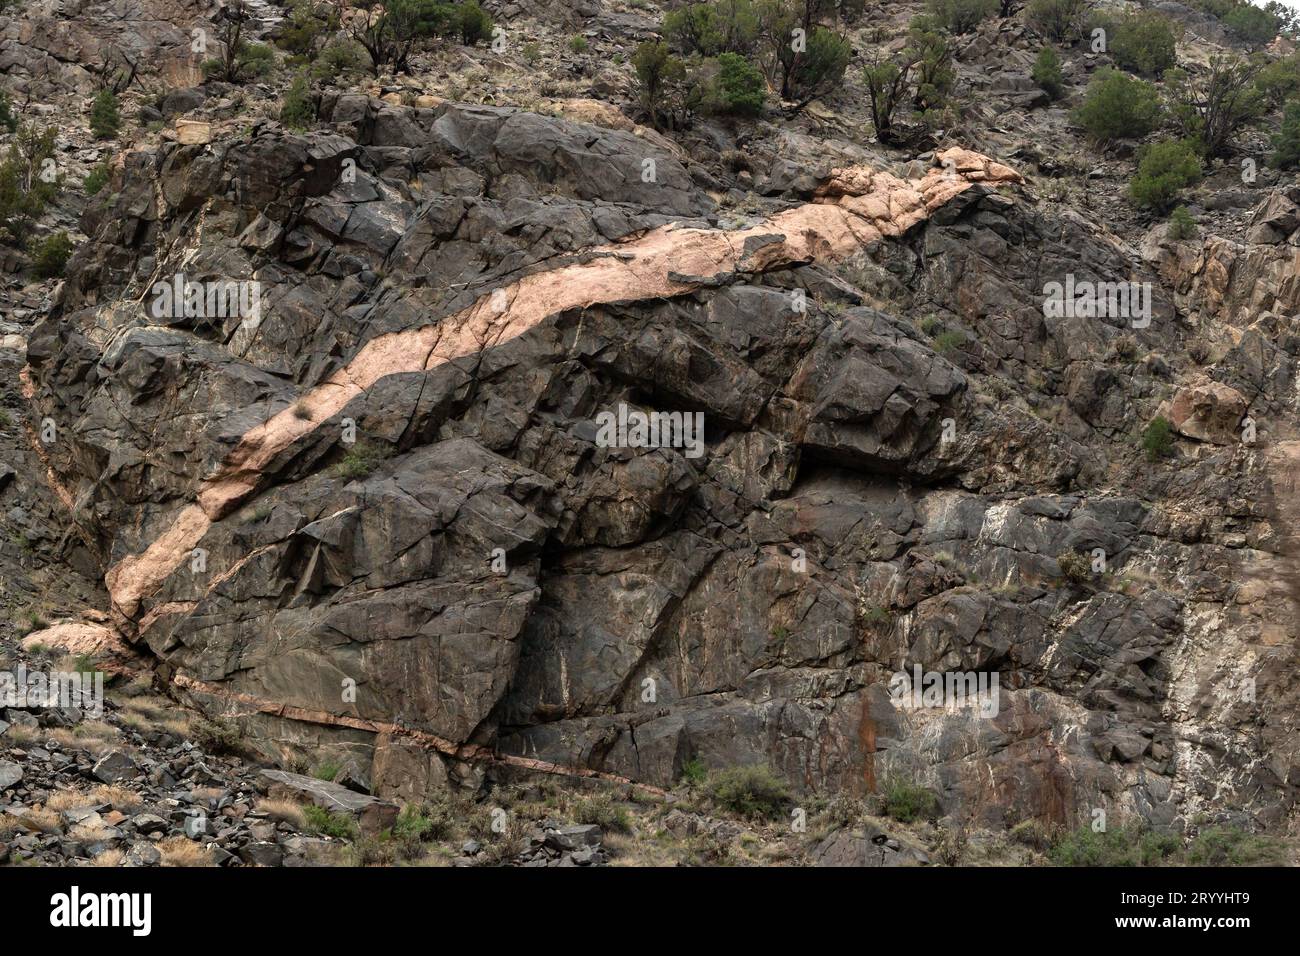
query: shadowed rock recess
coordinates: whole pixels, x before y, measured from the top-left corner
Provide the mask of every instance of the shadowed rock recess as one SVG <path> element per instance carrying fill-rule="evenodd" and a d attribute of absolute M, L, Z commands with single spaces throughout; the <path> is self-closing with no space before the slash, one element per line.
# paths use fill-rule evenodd
<path fill-rule="evenodd" d="M 95 625 L 57 625 L 97 649 L 125 641 L 114 653 L 212 721 L 230 722 L 275 783 L 352 812 L 540 777 L 602 779 L 663 794 L 693 769 L 768 764 L 800 800 L 878 794 L 900 780 L 929 789 L 952 825 L 1001 831 L 1027 820 L 1069 831 L 1105 812 L 1180 834 L 1200 818 L 1283 832 L 1293 823 L 1300 766 L 1295 395 L 1298 187 L 1260 188 L 1248 234 L 1176 240 L 1158 223 L 1132 244 L 1038 192 L 1026 151 L 942 145 L 905 164 L 859 148 L 755 155 L 762 204 L 741 208 L 671 139 L 588 105 L 565 116 L 431 98 L 427 107 L 330 89 L 307 132 L 259 117 L 192 145 L 169 138 L 120 152 L 51 306 L 27 336 L 23 388 L 31 474 L 55 495 L 62 551 L 105 587 Z M 1045 311 L 1045 289 L 1068 273 L 1082 281 L 1151 284 L 1150 323 Z M 907 706 L 894 682 L 917 671 L 997 677 L 995 710 Z M 154 307 L 176 279 L 258 284 L 258 309 L 211 315 Z M 828 836 L 815 856 L 831 866 L 929 862 L 873 825 Z M 702 445 L 604 440 L 607 414 L 702 416 Z M 1177 464 L 1144 455 L 1141 429 L 1157 412 L 1170 419 Z M 31 83 L 72 83 L 45 53 L 30 55 Z M 347 768 L 347 788 L 290 772 L 323 763 Z M 1195 362 L 1180 341 L 1203 339 Z M 1238 440 L 1247 416 L 1259 436 Z"/>

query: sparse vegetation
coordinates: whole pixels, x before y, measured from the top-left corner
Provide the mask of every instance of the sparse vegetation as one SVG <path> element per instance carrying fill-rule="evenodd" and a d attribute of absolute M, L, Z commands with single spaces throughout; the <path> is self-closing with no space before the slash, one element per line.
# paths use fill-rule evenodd
<path fill-rule="evenodd" d="M 632 831 L 631 819 L 626 808 L 618 803 L 607 793 L 598 793 L 582 799 L 577 803 L 574 812 L 574 818 L 576 823 L 600 826 L 604 832 L 625 833 Z"/>
<path fill-rule="evenodd" d="M 1251 834 L 1236 827 L 1224 826 L 1213 826 L 1200 831 L 1187 845 L 1184 855 L 1186 865 L 1219 867 L 1228 866 L 1279 866 L 1288 864 L 1288 854 L 1285 846 L 1277 839 L 1264 835 Z"/>
<path fill-rule="evenodd" d="M 1055 865 L 1081 867 L 1104 866 L 1155 866 L 1170 861 L 1180 849 L 1180 841 L 1174 834 L 1156 832 L 1137 825 L 1111 828 L 1097 833 L 1089 825 L 1064 833 L 1049 849 L 1048 857 Z"/>
<path fill-rule="evenodd" d="M 973 31 L 979 24 L 999 11 L 999 0 L 929 0 L 928 9 L 946 29 L 955 34 L 963 34 Z"/>
<path fill-rule="evenodd" d="M 933 344 L 936 351 L 946 355 L 955 351 L 965 343 L 967 337 L 959 330 L 948 330 L 940 333 L 934 337 Z"/>
<path fill-rule="evenodd" d="M 1170 239 L 1177 241 L 1192 238 L 1197 234 L 1197 223 L 1185 206 L 1177 206 L 1170 215 L 1168 233 Z"/>
<path fill-rule="evenodd" d="M 257 809 L 266 814 L 272 820 L 287 823 L 296 829 L 302 830 L 307 828 L 306 815 L 303 805 L 291 800 L 263 798 L 257 802 Z"/>

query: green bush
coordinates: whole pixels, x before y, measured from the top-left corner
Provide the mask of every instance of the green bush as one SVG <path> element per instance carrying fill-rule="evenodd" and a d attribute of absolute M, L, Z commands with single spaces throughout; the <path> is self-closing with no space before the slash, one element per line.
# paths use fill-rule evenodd
<path fill-rule="evenodd" d="M 349 74 L 357 72 L 363 68 L 365 51 L 356 41 L 348 39 L 339 39 L 327 43 L 322 49 L 311 68 L 311 74 L 315 79 L 323 81 L 336 81 Z"/>
<path fill-rule="evenodd" d="M 958 349 L 966 340 L 966 336 L 958 330 L 947 330 L 935 336 L 933 342 L 935 350 L 946 355 Z"/>
<path fill-rule="evenodd" d="M 407 843 L 416 843 L 447 838 L 453 830 L 453 822 L 449 807 L 445 804 L 408 804 L 402 808 L 391 830 L 391 836 L 396 840 Z"/>
<path fill-rule="evenodd" d="M 781 817 L 790 801 L 789 791 L 786 782 L 774 773 L 769 767 L 761 765 L 747 765 L 730 768 L 710 776 L 708 791 L 711 798 L 720 807 L 730 812 L 747 818 L 773 820 Z"/>
<path fill-rule="evenodd" d="M 938 818 L 941 812 L 940 804 L 936 795 L 928 789 L 907 781 L 891 780 L 886 783 L 883 794 L 884 801 L 883 810 L 886 816 L 903 823 L 909 823 L 919 819 L 933 820 Z"/>
<path fill-rule="evenodd" d="M 275 42 L 277 46 L 289 53 L 303 58 L 308 61 L 314 60 L 330 35 L 338 28 L 339 22 L 338 14 L 332 6 L 312 0 L 294 0 L 290 7 L 290 11 L 281 27 Z"/>
<path fill-rule="evenodd" d="M 456 7 L 454 27 L 463 45 L 473 46 L 480 42 L 488 42 L 492 39 L 493 22 L 489 14 L 484 11 L 477 0 L 465 0 Z"/>
<path fill-rule="evenodd" d="M 336 762 L 331 761 L 327 761 L 322 763 L 314 770 L 312 775 L 318 779 L 329 782 L 335 781 L 342 769 L 341 765 Z"/>
<path fill-rule="evenodd" d="M 1148 82 L 1130 77 L 1118 71 L 1106 69 L 1099 72 L 1090 83 L 1083 104 L 1075 111 L 1075 119 L 1094 140 L 1103 141 L 1121 138 L 1139 138 L 1148 134 L 1159 124 L 1161 113 L 1160 99 L 1155 87 Z"/>
<path fill-rule="evenodd" d="M 1153 866 L 1162 864 L 1176 856 L 1181 846 L 1181 841 L 1172 834 L 1158 833 L 1141 826 L 1135 825 L 1095 832 L 1089 825 L 1066 833 L 1049 849 L 1048 856 L 1055 865 L 1078 867 L 1105 866 Z"/>
<path fill-rule="evenodd" d="M 1047 93 L 1052 100 L 1058 99 L 1062 93 L 1064 84 L 1060 57 L 1052 46 L 1044 46 L 1036 59 L 1031 72 L 1031 77 L 1038 86 Z"/>
<path fill-rule="evenodd" d="M 1278 33 L 1279 24 L 1277 17 L 1265 9 L 1248 4 L 1234 8 L 1222 18 L 1222 23 L 1227 30 L 1239 39 L 1252 44 L 1261 44 L 1271 42 Z"/>
<path fill-rule="evenodd" d="M 1180 190 L 1198 181 L 1202 173 L 1202 166 L 1198 150 L 1193 144 L 1180 140 L 1166 140 L 1145 147 L 1140 152 L 1137 172 L 1129 185 L 1130 198 L 1139 206 L 1160 211 L 1167 209 L 1173 204 Z"/>
<path fill-rule="evenodd" d="M 316 121 L 316 111 L 307 77 L 304 72 L 298 72 L 284 96 L 283 104 L 279 116 L 280 121 L 291 128 L 298 129 L 306 129 Z"/>
<path fill-rule="evenodd" d="M 1300 90 L 1300 54 L 1293 54 L 1270 62 L 1261 69 L 1255 81 L 1256 88 L 1269 102 L 1272 106 L 1279 106 Z"/>
<path fill-rule="evenodd" d="M 809 99 L 835 88 L 842 80 L 852 53 L 852 48 L 848 38 L 823 27 L 816 27 L 808 37 L 806 53 L 795 59 L 793 68 L 789 71 L 787 96 Z"/>
<path fill-rule="evenodd" d="M 1285 106 L 1278 132 L 1271 136 L 1272 153 L 1268 163 L 1275 168 L 1283 170 L 1293 169 L 1300 166 L 1300 99 L 1289 101 Z"/>
<path fill-rule="evenodd" d="M 891 59 L 883 59 L 870 64 L 863 69 L 863 80 L 867 88 L 874 129 L 878 140 L 884 144 L 893 141 L 893 118 L 905 95 L 910 70 L 906 70 L 897 62 Z"/>
<path fill-rule="evenodd" d="M 998 0 L 929 0 L 928 9 L 951 33 L 960 34 L 971 32 L 983 21 L 998 12 L 999 6 Z"/>
<path fill-rule="evenodd" d="M 1026 9 L 1026 16 L 1029 23 L 1050 39 L 1058 42 L 1074 40 L 1083 29 L 1085 13 L 1090 9 L 1090 0 L 1031 0 Z"/>
<path fill-rule="evenodd" d="M 211 720 L 200 718 L 189 722 L 188 735 L 201 750 L 215 754 L 234 753 L 237 749 L 241 735 L 236 725 L 229 720 L 218 718 Z"/>
<path fill-rule="evenodd" d="M 615 802 L 610 795 L 601 793 L 581 799 L 575 806 L 574 821 L 579 824 L 600 826 L 604 832 L 627 833 L 632 831 L 632 825 L 629 813 L 625 807 Z"/>
<path fill-rule="evenodd" d="M 1176 63 L 1176 39 L 1168 21 L 1163 15 L 1153 11 L 1142 11 L 1121 19 L 1115 27 L 1110 44 L 1110 51 L 1117 64 L 1123 68 L 1146 76 L 1158 76 Z"/>
<path fill-rule="evenodd" d="M 226 54 L 203 61 L 199 67 L 206 77 L 233 83 L 241 83 L 250 78 L 264 76 L 275 67 L 275 53 L 269 45 L 230 38 L 230 42 L 235 45 L 233 58 Z"/>
<path fill-rule="evenodd" d="M 83 189 L 87 196 L 97 195 L 107 183 L 110 177 L 110 171 L 107 163 L 100 163 L 91 169 L 83 181 Z"/>
<path fill-rule="evenodd" d="M 578 35 L 574 35 L 570 40 L 568 45 L 570 50 L 575 53 L 584 53 L 588 48 L 589 44 L 585 37 Z"/>
<path fill-rule="evenodd" d="M 1070 582 L 1077 584 L 1083 584 L 1092 581 L 1093 577 L 1092 565 L 1087 556 L 1075 550 L 1067 550 L 1061 552 L 1056 559 L 1063 577 Z"/>
<path fill-rule="evenodd" d="M 267 44 L 251 42 L 240 48 L 239 61 L 243 75 L 254 77 L 264 76 L 275 67 L 275 57 L 273 49 Z"/>
<path fill-rule="evenodd" d="M 120 118 L 117 97 L 110 89 L 104 89 L 97 94 L 92 103 L 90 118 L 90 124 L 92 132 L 97 139 L 112 139 L 117 136 L 120 125 Z"/>
<path fill-rule="evenodd" d="M 47 237 L 34 248 L 32 255 L 33 271 L 36 276 L 43 279 L 54 278 L 62 276 L 67 262 L 73 252 L 73 245 L 66 232 L 60 231 Z"/>
<path fill-rule="evenodd" d="M 1166 418 L 1162 416 L 1156 416 L 1144 429 L 1142 437 L 1142 446 L 1149 460 L 1156 460 L 1169 454 L 1173 450 L 1174 440 L 1172 423 Z"/>
<path fill-rule="evenodd" d="M 662 27 L 663 36 L 675 48 L 684 53 L 712 57 L 728 52 L 747 56 L 753 52 L 759 32 L 758 17 L 751 0 L 714 0 L 714 2 L 693 2 L 666 14 Z"/>
<path fill-rule="evenodd" d="M 754 117 L 761 114 L 767 93 L 766 82 L 761 72 L 742 56 L 734 53 L 724 53 L 715 58 L 716 74 L 711 77 L 705 97 L 705 104 L 708 111 L 719 114 Z"/>
<path fill-rule="evenodd" d="M 382 459 L 380 452 L 371 446 L 364 443 L 357 443 L 354 447 L 348 450 L 340 462 L 333 467 L 333 476 L 351 481 L 363 479 L 373 472 L 379 465 Z"/>
<path fill-rule="evenodd" d="M 1177 206 L 1170 215 L 1168 233 L 1170 239 L 1178 241 L 1194 237 L 1197 232 L 1197 223 L 1185 206 Z"/>

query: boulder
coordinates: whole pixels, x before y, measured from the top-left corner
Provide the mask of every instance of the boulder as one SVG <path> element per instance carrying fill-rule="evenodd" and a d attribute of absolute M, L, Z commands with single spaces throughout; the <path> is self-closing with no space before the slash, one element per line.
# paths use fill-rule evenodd
<path fill-rule="evenodd" d="M 103 756 L 95 763 L 91 773 L 98 780 L 104 783 L 115 783 L 125 780 L 133 779 L 141 774 L 141 770 L 134 760 L 127 754 L 118 750 L 112 750 Z"/>
<path fill-rule="evenodd" d="M 929 865 L 929 855 L 921 848 L 888 833 L 868 821 L 859 828 L 838 830 L 826 837 L 817 845 L 812 854 L 813 865 L 823 867 L 887 867 Z"/>
<path fill-rule="evenodd" d="M 1231 445 L 1241 442 L 1240 424 L 1250 402 L 1234 388 L 1215 381 L 1203 381 L 1179 388 L 1170 404 L 1168 417 L 1175 431 L 1188 438 L 1219 445 Z"/>

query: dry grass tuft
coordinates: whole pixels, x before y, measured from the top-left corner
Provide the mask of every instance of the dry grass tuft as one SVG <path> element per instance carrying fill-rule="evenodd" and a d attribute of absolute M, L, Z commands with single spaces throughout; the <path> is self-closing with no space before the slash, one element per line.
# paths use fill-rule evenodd
<path fill-rule="evenodd" d="M 159 842 L 157 846 L 162 858 L 160 865 L 170 867 L 197 867 L 213 865 L 211 855 L 206 847 L 183 836 L 173 836 Z"/>
<path fill-rule="evenodd" d="M 295 829 L 303 830 L 306 826 L 306 818 L 302 805 L 292 800 L 265 798 L 258 801 L 257 810 L 266 813 L 273 821 L 290 823 Z"/>
<path fill-rule="evenodd" d="M 19 822 L 25 829 L 52 834 L 57 834 L 63 832 L 63 821 L 58 811 L 41 806 L 27 809 L 17 817 Z"/>
<path fill-rule="evenodd" d="M 123 786 L 117 785 L 101 784 L 89 791 L 88 795 L 94 804 L 108 804 L 115 810 L 125 813 L 135 813 L 142 809 L 145 805 L 143 798 L 138 794 Z"/>
<path fill-rule="evenodd" d="M 48 809 L 59 811 L 88 806 L 97 803 L 89 794 L 70 789 L 61 789 L 50 795 L 45 804 Z"/>

